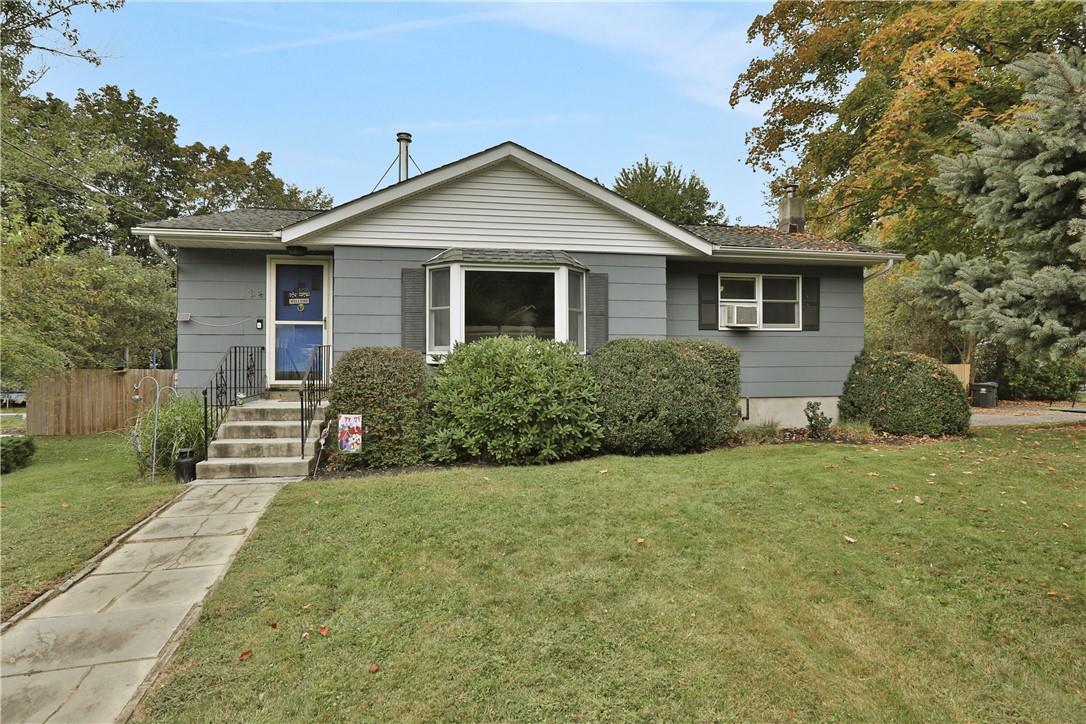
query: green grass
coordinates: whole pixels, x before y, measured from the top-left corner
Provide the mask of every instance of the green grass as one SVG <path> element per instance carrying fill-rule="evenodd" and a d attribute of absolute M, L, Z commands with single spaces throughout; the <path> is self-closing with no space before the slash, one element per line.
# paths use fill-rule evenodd
<path fill-rule="evenodd" d="M 598 459 L 540 468 L 475 468 L 288 485 L 272 504 L 169 667 L 168 679 L 145 701 L 141 717 L 158 721 L 645 720 L 1003 720 L 1070 721 L 1080 718 L 1086 693 L 1086 458 L 1086 426 L 985 430 L 973 439 L 907 447 L 800 445 L 747 447 L 679 457 Z"/>
<path fill-rule="evenodd" d="M 25 429 L 25 415 L 3 414 L 0 417 L 0 432 L 8 434 L 22 434 Z"/>
<path fill-rule="evenodd" d="M 128 437 L 108 434 L 64 438 L 36 437 L 37 451 L 29 466 L 3 476 L 0 485 L 2 540 L 0 547 L 2 617 L 6 618 L 45 590 L 81 568 L 86 561 L 134 523 L 181 491 L 169 475 L 159 478 L 170 482 L 152 485 L 138 476 Z"/>

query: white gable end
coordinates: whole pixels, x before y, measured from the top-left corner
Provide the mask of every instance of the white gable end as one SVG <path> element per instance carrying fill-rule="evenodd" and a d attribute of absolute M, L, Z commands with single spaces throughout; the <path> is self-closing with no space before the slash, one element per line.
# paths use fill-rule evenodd
<path fill-rule="evenodd" d="M 308 241 L 321 244 L 438 248 L 485 248 L 558 249 L 573 252 L 613 252 L 651 254 L 690 254 L 692 249 L 592 199 L 514 161 L 505 160 L 366 213 L 315 233 Z"/>

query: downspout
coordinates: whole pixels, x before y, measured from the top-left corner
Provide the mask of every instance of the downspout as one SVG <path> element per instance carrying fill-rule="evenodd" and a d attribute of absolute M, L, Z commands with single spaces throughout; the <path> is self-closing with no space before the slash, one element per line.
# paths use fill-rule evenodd
<path fill-rule="evenodd" d="M 148 236 L 149 245 L 152 250 L 176 271 L 177 267 L 176 263 L 158 244 L 155 236 L 153 234 Z"/>
<path fill-rule="evenodd" d="M 887 261 L 885 268 L 877 272 L 863 277 L 863 281 L 865 284 L 869 281 L 884 275 L 891 271 L 894 266 L 896 259 L 891 259 Z"/>

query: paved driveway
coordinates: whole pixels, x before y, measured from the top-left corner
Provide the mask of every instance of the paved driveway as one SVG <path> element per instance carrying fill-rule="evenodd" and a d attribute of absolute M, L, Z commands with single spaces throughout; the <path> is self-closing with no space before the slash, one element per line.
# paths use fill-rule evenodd
<path fill-rule="evenodd" d="M 1084 412 L 1065 412 L 1044 407 L 1016 406 L 1002 406 L 997 408 L 974 408 L 971 417 L 971 425 L 975 427 L 1014 426 L 1049 423 L 1070 422 L 1086 422 L 1086 407 L 1082 408 Z"/>
<path fill-rule="evenodd" d="M 1 709 L 3 722 L 111 722 L 121 715 L 138 689 L 151 674 L 193 608 L 202 601 L 210 587 L 222 577 L 236 553 L 284 480 L 268 479 L 261 481 L 209 481 L 208 485 L 194 483 L 182 498 L 144 525 L 98 565 L 94 572 L 8 628 L 0 638 Z"/>

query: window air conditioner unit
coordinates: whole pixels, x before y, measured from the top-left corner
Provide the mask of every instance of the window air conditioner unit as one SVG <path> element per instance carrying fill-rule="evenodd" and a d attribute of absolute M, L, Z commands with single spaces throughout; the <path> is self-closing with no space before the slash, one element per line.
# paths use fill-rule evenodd
<path fill-rule="evenodd" d="M 751 328 L 758 326 L 758 309 L 756 304 L 732 304 L 723 304 L 723 314 L 724 326 L 732 328 Z"/>

